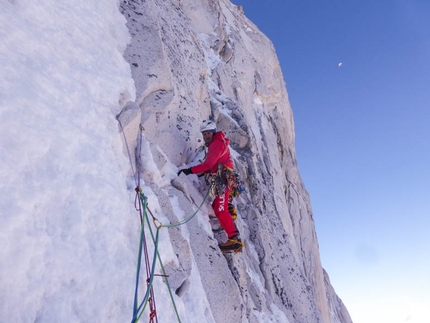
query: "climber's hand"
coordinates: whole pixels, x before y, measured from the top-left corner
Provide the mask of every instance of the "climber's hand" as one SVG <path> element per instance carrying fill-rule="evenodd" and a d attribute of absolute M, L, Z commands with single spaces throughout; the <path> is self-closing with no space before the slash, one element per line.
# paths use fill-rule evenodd
<path fill-rule="evenodd" d="M 184 173 L 186 175 L 192 174 L 191 168 L 186 168 L 188 169 L 183 169 L 179 170 L 179 172 L 177 173 L 178 177 L 181 173 Z"/>

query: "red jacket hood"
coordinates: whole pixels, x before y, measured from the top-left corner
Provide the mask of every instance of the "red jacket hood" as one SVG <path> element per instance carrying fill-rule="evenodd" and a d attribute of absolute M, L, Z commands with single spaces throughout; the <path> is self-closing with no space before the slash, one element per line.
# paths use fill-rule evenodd
<path fill-rule="evenodd" d="M 219 131 L 214 134 L 212 142 L 209 145 L 209 147 L 213 144 L 215 140 L 219 140 L 223 142 L 228 146 L 230 142 L 230 141 L 225 135 L 222 131 Z"/>

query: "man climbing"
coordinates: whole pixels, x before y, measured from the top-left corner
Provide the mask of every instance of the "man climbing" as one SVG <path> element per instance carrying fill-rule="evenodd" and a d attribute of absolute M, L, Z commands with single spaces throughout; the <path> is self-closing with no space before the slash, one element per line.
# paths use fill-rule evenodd
<path fill-rule="evenodd" d="M 229 140 L 222 131 L 217 132 L 215 123 L 210 120 L 204 120 L 200 128 L 205 144 L 208 148 L 208 152 L 205 159 L 202 163 L 190 168 L 182 169 L 178 172 L 178 177 L 182 172 L 186 175 L 192 174 L 209 173 L 213 176 L 225 176 L 223 170 L 228 169 L 233 170 L 233 163 L 230 155 L 229 144 Z M 219 244 L 221 251 L 226 252 L 233 251 L 238 252 L 242 251 L 243 244 L 240 239 L 238 231 L 229 212 L 229 200 L 230 192 L 227 184 L 223 192 L 217 192 L 212 205 L 214 212 L 223 228 L 228 236 L 228 240 L 224 243 Z M 222 182 L 226 182 L 226 178 L 222 178 Z"/>

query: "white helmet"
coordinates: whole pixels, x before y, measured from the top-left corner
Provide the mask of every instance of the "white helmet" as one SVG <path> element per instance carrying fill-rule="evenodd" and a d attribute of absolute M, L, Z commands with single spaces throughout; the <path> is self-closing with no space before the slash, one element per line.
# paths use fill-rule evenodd
<path fill-rule="evenodd" d="M 208 131 L 212 132 L 216 132 L 216 125 L 214 121 L 210 120 L 204 120 L 201 125 L 200 128 L 200 132 L 204 132 Z"/>

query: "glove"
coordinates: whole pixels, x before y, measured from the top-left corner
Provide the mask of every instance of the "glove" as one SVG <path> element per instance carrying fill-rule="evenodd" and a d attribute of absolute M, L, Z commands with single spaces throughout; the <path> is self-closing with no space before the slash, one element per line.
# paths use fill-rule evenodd
<path fill-rule="evenodd" d="M 191 168 L 186 168 L 188 169 L 183 169 L 179 170 L 179 172 L 177 173 L 178 177 L 181 173 L 184 173 L 186 175 L 192 174 Z"/>

